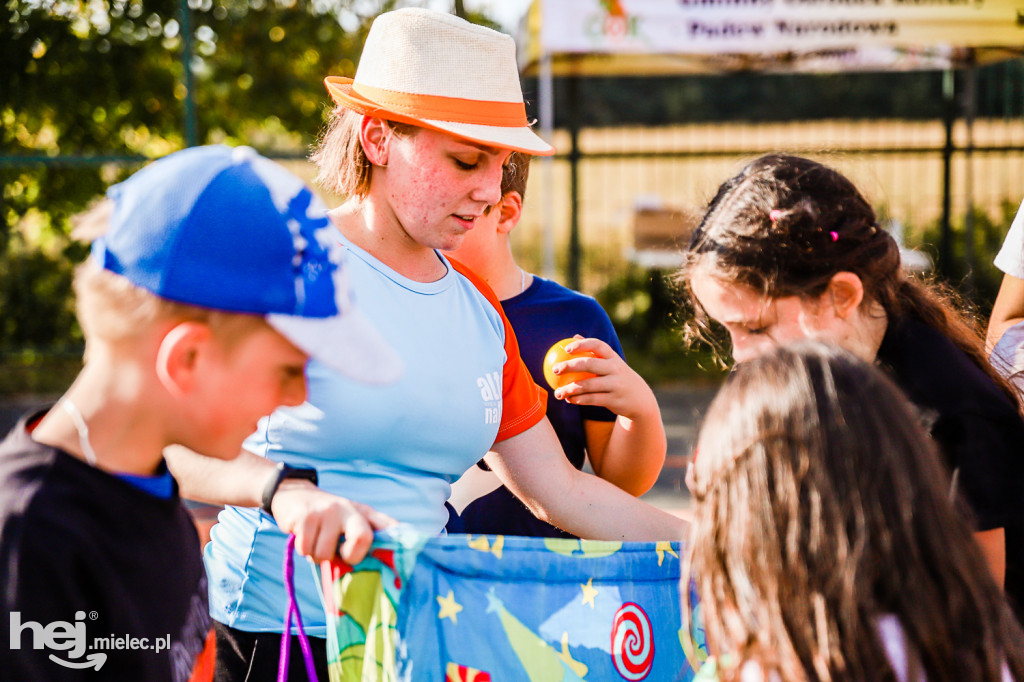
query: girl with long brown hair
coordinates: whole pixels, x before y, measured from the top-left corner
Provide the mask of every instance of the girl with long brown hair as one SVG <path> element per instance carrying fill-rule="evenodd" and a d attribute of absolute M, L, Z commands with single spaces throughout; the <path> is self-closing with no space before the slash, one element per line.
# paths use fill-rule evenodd
<path fill-rule="evenodd" d="M 782 346 L 738 367 L 711 405 L 699 437 L 700 456 L 693 467 L 694 506 L 689 565 L 697 586 L 710 651 L 717 656 L 722 680 L 987 681 L 1024 680 L 1024 636 L 994 581 L 965 521 L 949 501 L 947 475 L 934 444 L 923 429 L 915 409 L 885 374 L 834 345 L 804 341 Z"/>

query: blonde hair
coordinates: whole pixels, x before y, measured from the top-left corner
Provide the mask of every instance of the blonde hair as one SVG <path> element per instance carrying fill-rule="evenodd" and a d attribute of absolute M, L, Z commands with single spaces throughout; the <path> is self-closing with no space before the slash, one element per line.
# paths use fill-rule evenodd
<path fill-rule="evenodd" d="M 360 140 L 360 129 L 363 116 L 344 107 L 335 107 L 330 114 L 330 119 L 310 158 L 318 170 L 315 180 L 325 190 L 346 197 L 363 197 L 369 192 L 373 166 L 367 156 Z M 387 125 L 399 136 L 413 135 L 420 128 L 410 124 L 387 121 Z"/>
<path fill-rule="evenodd" d="M 108 343 L 117 343 L 128 340 L 150 329 L 156 324 L 166 322 L 177 323 L 189 321 L 204 323 L 210 327 L 215 337 L 229 350 L 250 334 L 268 327 L 265 318 L 259 315 L 223 311 L 167 300 L 135 285 L 127 279 L 103 268 L 91 259 L 77 267 L 74 279 L 77 313 L 87 344 L 94 340 L 102 340 Z"/>

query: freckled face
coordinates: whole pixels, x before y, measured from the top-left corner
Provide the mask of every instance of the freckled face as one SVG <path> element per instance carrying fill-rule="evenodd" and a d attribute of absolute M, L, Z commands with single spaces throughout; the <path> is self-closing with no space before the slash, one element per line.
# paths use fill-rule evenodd
<path fill-rule="evenodd" d="M 716 277 L 705 267 L 698 267 L 691 278 L 690 285 L 695 296 L 707 314 L 725 327 L 731 337 L 733 358 L 738 363 L 760 356 L 780 344 L 800 339 L 811 338 L 842 345 L 842 337 L 831 307 L 817 299 L 795 296 L 768 298 L 753 288 Z"/>
<path fill-rule="evenodd" d="M 501 214 L 500 202 L 474 221 L 474 228 L 466 233 L 459 246 L 448 254 L 454 257 L 478 273 L 486 270 L 489 263 L 493 262 L 499 249 L 503 245 L 500 241 L 497 228 Z"/>
<path fill-rule="evenodd" d="M 412 134 L 403 136 L 394 135 L 390 138 L 386 176 L 386 197 L 399 226 L 411 241 L 425 248 L 451 250 L 458 247 L 467 233 L 474 228 L 488 206 L 497 204 L 501 197 L 500 188 L 503 167 L 511 152 L 507 150 L 478 145 L 447 134 L 421 128 Z"/>

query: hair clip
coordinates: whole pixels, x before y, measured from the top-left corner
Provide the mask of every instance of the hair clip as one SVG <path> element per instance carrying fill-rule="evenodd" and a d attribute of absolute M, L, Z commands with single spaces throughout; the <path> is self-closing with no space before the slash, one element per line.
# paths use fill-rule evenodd
<path fill-rule="evenodd" d="M 830 235 L 833 242 L 837 242 L 839 238 L 839 236 L 838 232 L 834 231 L 830 231 Z"/>
<path fill-rule="evenodd" d="M 781 217 L 783 213 L 781 209 L 775 209 L 769 210 L 769 218 L 772 223 L 777 222 L 780 217 Z"/>

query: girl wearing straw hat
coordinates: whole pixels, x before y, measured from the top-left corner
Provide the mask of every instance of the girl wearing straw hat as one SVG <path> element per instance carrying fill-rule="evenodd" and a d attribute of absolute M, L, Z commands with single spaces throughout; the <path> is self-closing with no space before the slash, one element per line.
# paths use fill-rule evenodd
<path fill-rule="evenodd" d="M 180 454 L 177 471 L 189 496 L 231 505 L 221 515 L 206 551 L 213 617 L 218 624 L 218 662 L 225 679 L 266 679 L 275 673 L 285 594 L 279 573 L 287 533 L 295 532 L 298 551 L 319 561 L 334 556 L 342 534 L 341 557 L 352 564 L 363 558 L 375 529 L 395 519 L 430 534 L 441 533 L 449 517 L 445 505 L 452 483 L 485 453 L 488 464 L 538 516 L 579 536 L 602 539 L 680 539 L 686 524 L 598 478 L 576 471 L 566 458 L 545 415 L 545 396 L 522 365 L 515 336 L 494 294 L 477 276 L 440 252 L 456 248 L 489 206 L 499 203 L 503 169 L 513 151 L 546 156 L 554 150 L 528 128 L 511 37 L 445 14 L 417 8 L 381 14 L 370 29 L 355 79 L 327 77 L 327 87 L 337 107 L 313 157 L 322 186 L 349 198 L 330 213 L 359 305 L 403 358 L 403 376 L 388 386 L 363 387 L 314 362 L 308 367 L 309 397 L 304 405 L 269 415 L 246 444 L 247 453 L 222 470 L 193 468 L 189 454 Z M 324 637 L 327 629 L 313 576 L 300 570 L 295 586 L 309 635 Z M 301 467 L 315 468 L 320 485 L 290 476 L 312 476 Z M 323 668 L 324 646 L 320 639 L 318 655 Z"/>

